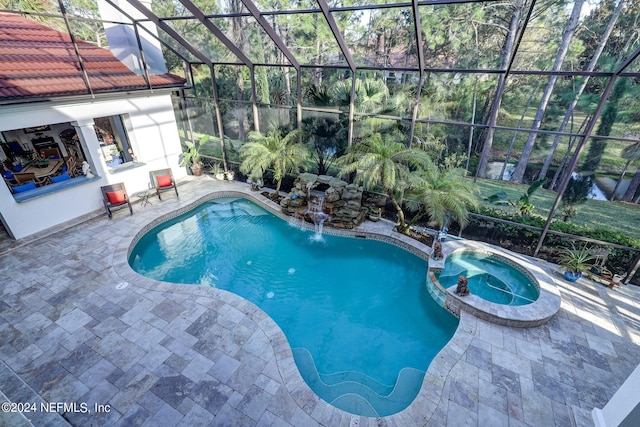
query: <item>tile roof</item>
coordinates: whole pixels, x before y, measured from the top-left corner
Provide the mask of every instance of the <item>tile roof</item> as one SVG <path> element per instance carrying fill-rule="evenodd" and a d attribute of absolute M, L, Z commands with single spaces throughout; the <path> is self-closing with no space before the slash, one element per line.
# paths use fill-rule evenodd
<path fill-rule="evenodd" d="M 21 99 L 33 97 L 90 94 L 84 82 L 82 72 L 69 35 L 13 14 L 0 12 L 0 99 Z M 77 44 L 93 91 L 97 93 L 128 90 L 145 89 L 147 85 L 144 76 L 134 74 L 108 50 L 77 39 Z M 150 75 L 153 88 L 182 86 L 186 79 L 169 73 L 161 75 Z"/>

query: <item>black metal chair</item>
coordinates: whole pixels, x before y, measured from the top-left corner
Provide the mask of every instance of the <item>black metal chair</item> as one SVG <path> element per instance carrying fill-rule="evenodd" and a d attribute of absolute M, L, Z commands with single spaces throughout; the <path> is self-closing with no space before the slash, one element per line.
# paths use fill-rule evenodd
<path fill-rule="evenodd" d="M 124 183 L 116 183 L 101 187 L 104 207 L 109 218 L 113 218 L 111 208 L 128 206 L 131 215 L 133 213 L 132 206 L 129 199 Z"/>
<path fill-rule="evenodd" d="M 150 180 L 150 184 L 151 188 L 156 190 L 156 194 L 161 201 L 161 192 L 173 189 L 175 191 L 176 197 L 180 197 L 179 196 L 176 183 L 173 177 L 171 168 L 164 168 L 166 169 L 155 170 L 149 172 Z"/>

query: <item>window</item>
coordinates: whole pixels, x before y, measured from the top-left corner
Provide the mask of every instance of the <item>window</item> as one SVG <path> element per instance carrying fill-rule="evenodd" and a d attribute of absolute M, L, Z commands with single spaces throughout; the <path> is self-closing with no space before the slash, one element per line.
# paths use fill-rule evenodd
<path fill-rule="evenodd" d="M 0 174 L 16 200 L 25 200 L 36 195 L 47 194 L 59 188 L 86 181 L 82 168 L 82 163 L 86 158 L 84 150 L 73 125 L 68 122 L 28 128 L 2 131 L 0 135 Z"/>
<path fill-rule="evenodd" d="M 116 169 L 127 163 L 138 162 L 129 136 L 131 127 L 129 116 L 125 114 L 106 117 L 102 117 L 94 118 L 94 126 L 97 137 L 100 143 L 101 152 L 106 165 L 109 169 Z"/>

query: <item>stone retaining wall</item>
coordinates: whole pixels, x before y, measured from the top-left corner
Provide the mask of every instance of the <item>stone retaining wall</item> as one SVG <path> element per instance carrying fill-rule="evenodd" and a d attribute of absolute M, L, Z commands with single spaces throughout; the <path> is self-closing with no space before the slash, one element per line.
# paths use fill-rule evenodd
<path fill-rule="evenodd" d="M 312 215 L 320 205 L 319 199 L 322 200 L 322 211 L 328 215 L 325 224 L 335 228 L 344 229 L 351 229 L 362 223 L 366 217 L 368 209 L 362 206 L 362 200 L 363 188 L 328 175 L 317 175 L 309 173 L 303 173 L 296 178 L 292 189 L 289 193 L 280 203 L 283 213 L 287 215 L 302 218 L 309 222 L 313 222 Z"/>

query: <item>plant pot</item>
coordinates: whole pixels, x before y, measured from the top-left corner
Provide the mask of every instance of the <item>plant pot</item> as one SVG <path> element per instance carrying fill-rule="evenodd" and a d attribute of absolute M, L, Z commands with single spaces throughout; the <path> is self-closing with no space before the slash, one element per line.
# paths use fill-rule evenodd
<path fill-rule="evenodd" d="M 204 172 L 204 168 L 203 166 L 198 164 L 199 165 L 192 165 L 191 168 L 192 174 L 195 176 L 202 176 Z"/>
<path fill-rule="evenodd" d="M 379 221 L 381 218 L 382 217 L 378 214 L 369 214 L 368 217 L 369 220 L 375 222 Z"/>
<path fill-rule="evenodd" d="M 221 181 L 225 179 L 225 174 L 222 172 L 218 172 L 220 173 L 216 173 L 215 176 L 216 179 Z"/>
<path fill-rule="evenodd" d="M 567 281 L 572 282 L 574 282 L 581 278 L 582 274 L 579 272 L 574 272 L 566 270 L 564 273 L 564 277 Z"/>
<path fill-rule="evenodd" d="M 235 173 L 233 171 L 229 171 L 225 173 L 227 181 L 233 181 L 234 179 Z"/>

